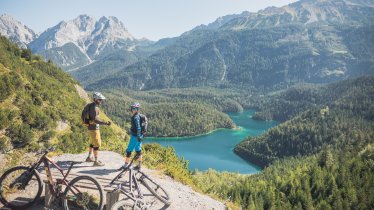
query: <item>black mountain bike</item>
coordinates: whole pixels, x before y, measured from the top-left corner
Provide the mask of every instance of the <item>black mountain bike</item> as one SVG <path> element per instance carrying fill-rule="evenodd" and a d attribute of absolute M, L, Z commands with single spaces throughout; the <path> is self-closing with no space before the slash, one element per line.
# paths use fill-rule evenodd
<path fill-rule="evenodd" d="M 135 170 L 132 166 L 134 160 L 137 159 L 138 155 L 134 155 L 136 156 L 131 160 L 130 164 L 119 173 L 108 185 L 113 185 L 116 181 L 123 177 L 128 171 L 129 177 L 128 183 L 124 182 L 118 185 L 113 191 L 119 191 L 123 194 L 128 198 L 134 201 L 133 205 L 123 201 L 119 201 L 113 205 L 112 210 L 122 209 L 126 209 L 125 207 L 132 207 L 132 209 L 146 209 L 147 205 L 149 208 L 149 205 L 140 200 L 143 198 L 143 194 L 141 191 L 139 183 L 143 185 L 159 200 L 168 206 L 171 204 L 170 198 L 166 190 L 160 185 L 153 180 L 143 172 L 139 170 Z M 130 189 L 129 191 L 126 186 L 126 184 Z"/>
<path fill-rule="evenodd" d="M 41 158 L 30 167 L 22 166 L 18 166 L 8 169 L 0 178 L 0 201 L 7 207 L 16 210 L 22 210 L 26 209 L 35 203 L 40 198 L 43 188 L 43 182 L 37 170 L 40 165 L 44 162 L 44 167 L 47 178 L 47 183 L 49 186 L 49 190 L 54 197 L 62 199 L 64 208 L 66 210 L 80 209 L 91 210 L 101 210 L 103 207 L 103 191 L 101 186 L 97 180 L 90 176 L 80 176 L 76 177 L 70 181 L 66 179 L 73 166 L 76 162 L 72 162 L 65 175 L 63 171 L 59 166 L 46 156 L 50 152 L 55 150 L 55 148 L 50 148 L 42 152 Z M 63 178 L 54 180 L 50 168 L 50 162 L 60 172 Z"/>

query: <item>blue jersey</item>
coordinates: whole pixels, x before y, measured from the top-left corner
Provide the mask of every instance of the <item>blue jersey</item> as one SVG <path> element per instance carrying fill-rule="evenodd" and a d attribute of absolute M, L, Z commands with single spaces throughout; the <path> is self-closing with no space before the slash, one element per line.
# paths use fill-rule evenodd
<path fill-rule="evenodd" d="M 139 113 L 137 113 L 131 117 L 131 135 L 132 135 L 136 136 L 141 137 L 142 133 L 142 131 L 140 121 L 140 117 Z"/>

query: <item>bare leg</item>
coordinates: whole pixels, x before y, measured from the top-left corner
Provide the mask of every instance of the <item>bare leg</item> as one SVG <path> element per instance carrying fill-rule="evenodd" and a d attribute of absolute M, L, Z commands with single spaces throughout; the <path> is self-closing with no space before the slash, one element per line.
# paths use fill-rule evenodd
<path fill-rule="evenodd" d="M 90 158 L 93 151 L 93 149 L 94 148 L 90 147 L 89 148 L 88 158 Z"/>
<path fill-rule="evenodd" d="M 126 157 L 125 160 L 125 164 L 128 164 L 130 160 L 130 157 Z"/>
<path fill-rule="evenodd" d="M 95 161 L 97 161 L 98 154 L 98 150 L 93 150 L 93 154 L 94 154 Z"/>

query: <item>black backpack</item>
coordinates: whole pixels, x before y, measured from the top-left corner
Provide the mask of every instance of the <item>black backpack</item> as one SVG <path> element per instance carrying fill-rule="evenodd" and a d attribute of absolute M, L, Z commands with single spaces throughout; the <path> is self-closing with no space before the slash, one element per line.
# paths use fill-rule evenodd
<path fill-rule="evenodd" d="M 89 103 L 91 104 L 87 104 L 82 111 L 81 118 L 82 123 L 83 125 L 88 126 L 90 123 L 90 111 L 93 104 L 94 103 Z"/>
<path fill-rule="evenodd" d="M 147 132 L 148 124 L 148 118 L 143 114 L 139 114 L 140 118 L 140 122 L 141 128 L 143 134 Z"/>

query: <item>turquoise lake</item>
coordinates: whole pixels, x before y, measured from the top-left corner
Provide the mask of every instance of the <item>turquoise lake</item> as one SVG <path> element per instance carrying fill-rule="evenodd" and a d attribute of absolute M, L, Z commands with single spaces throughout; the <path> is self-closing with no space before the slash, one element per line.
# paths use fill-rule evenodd
<path fill-rule="evenodd" d="M 233 152 L 233 147 L 248 136 L 257 136 L 263 133 L 272 127 L 278 124 L 276 121 L 260 121 L 254 120 L 250 117 L 254 114 L 254 110 L 247 110 L 241 113 L 227 113 L 239 128 L 240 129 L 220 129 L 208 134 L 194 137 L 164 138 L 146 138 L 145 143 L 158 143 L 164 146 L 170 146 L 174 147 L 178 155 L 189 161 L 189 169 L 192 170 L 197 169 L 203 171 L 211 168 L 220 171 L 239 172 L 237 173 L 248 174 L 259 172 L 260 168 L 242 159 Z"/>

